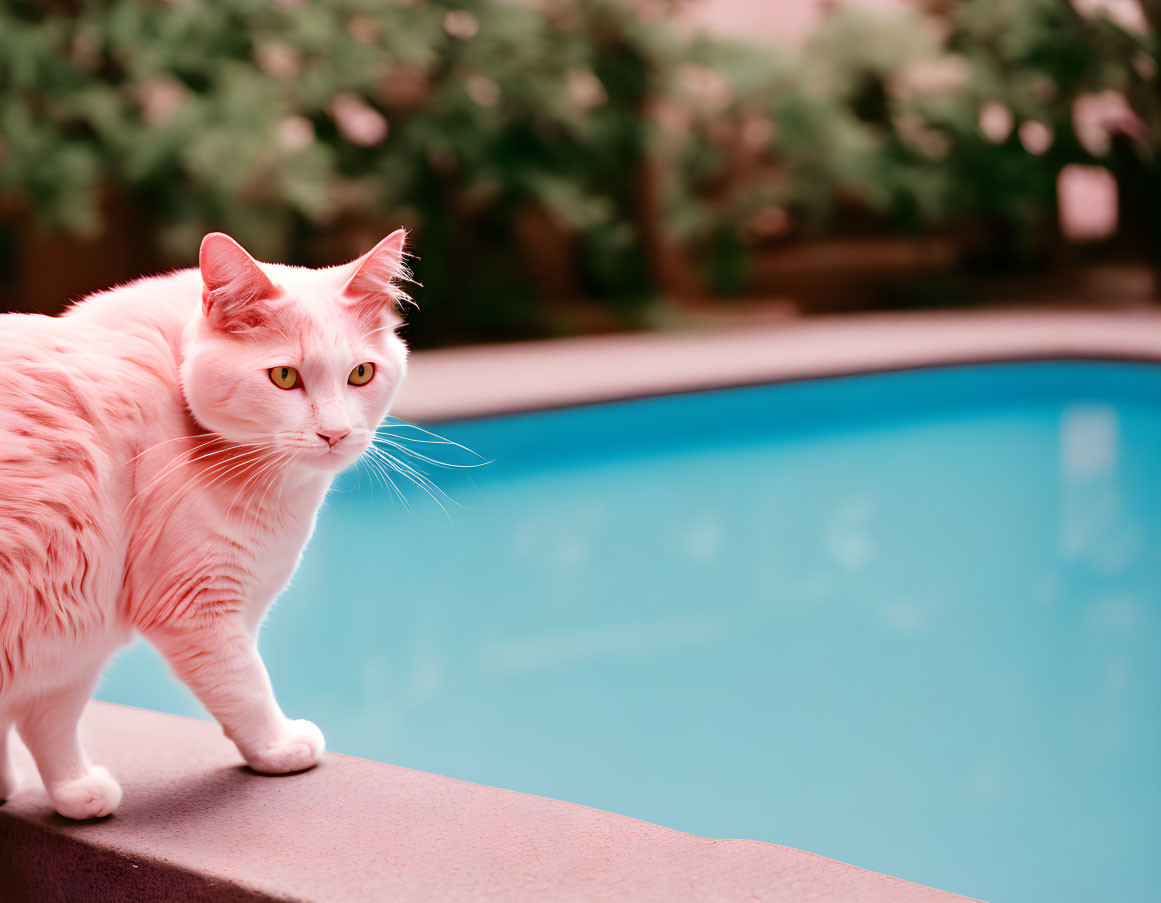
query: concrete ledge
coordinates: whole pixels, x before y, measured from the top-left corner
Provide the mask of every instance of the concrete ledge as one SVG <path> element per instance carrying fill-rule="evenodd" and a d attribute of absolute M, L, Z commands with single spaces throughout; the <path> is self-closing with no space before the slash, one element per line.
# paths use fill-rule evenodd
<path fill-rule="evenodd" d="M 1161 312 L 1032 312 L 995 312 L 882 314 L 810 319 L 780 324 L 687 333 L 648 333 L 417 352 L 393 412 L 414 421 L 443 421 L 697 390 L 938 365 L 1059 358 L 1161 360 Z"/>
<path fill-rule="evenodd" d="M 111 819 L 75 824 L 54 815 L 25 750 L 18 747 L 18 762 L 26 787 L 0 808 L 0 899 L 7 901 L 344 901 L 753 900 L 850 903 L 946 903 L 965 899 L 784 847 L 752 841 L 704 839 L 610 813 L 335 754 L 312 772 L 280 779 L 251 774 L 214 724 L 104 703 L 91 703 L 81 726 L 93 758 L 111 768 L 126 788 L 122 808 Z"/>

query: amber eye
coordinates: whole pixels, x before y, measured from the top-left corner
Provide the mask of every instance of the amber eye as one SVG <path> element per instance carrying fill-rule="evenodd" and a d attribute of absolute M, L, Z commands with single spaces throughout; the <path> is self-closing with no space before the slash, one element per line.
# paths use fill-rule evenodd
<path fill-rule="evenodd" d="M 280 388 L 288 390 L 300 386 L 300 381 L 298 371 L 291 367 L 283 367 L 270 368 L 269 373 L 271 381 Z"/>
<path fill-rule="evenodd" d="M 352 370 L 348 377 L 348 381 L 351 385 L 360 386 L 369 382 L 374 374 L 374 365 L 368 362 L 359 365 Z"/>

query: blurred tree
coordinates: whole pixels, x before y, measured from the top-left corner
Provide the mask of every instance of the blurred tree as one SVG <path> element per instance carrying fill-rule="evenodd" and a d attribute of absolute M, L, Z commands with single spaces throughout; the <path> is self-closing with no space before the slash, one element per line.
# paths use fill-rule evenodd
<path fill-rule="evenodd" d="M 1106 166 L 1121 184 L 1125 226 L 1160 243 L 1157 151 L 1161 146 L 1156 8 L 1130 19 L 1095 0 L 1072 6 L 1059 0 L 929 0 L 909 13 L 833 9 L 799 51 L 785 52 L 694 36 L 669 26 L 677 1 L 559 0 L 520 4 L 489 0 L 126 2 L 9 0 L 0 10 L 0 267 L 18 268 L 30 216 L 48 233 L 94 234 L 108 220 L 161 263 L 189 263 L 202 233 L 229 230 L 261 257 L 318 265 L 351 257 L 400 222 L 416 230 L 425 315 L 415 323 L 420 343 L 552 333 L 561 327 L 552 296 L 581 294 L 602 304 L 608 325 L 640 323 L 658 290 L 697 291 L 677 257 L 692 261 L 712 290 L 729 294 L 751 286 L 754 248 L 859 227 L 904 234 L 933 229 L 975 236 L 977 254 L 1008 265 L 1036 259 L 1052 247 L 1060 173 L 1070 165 Z"/>

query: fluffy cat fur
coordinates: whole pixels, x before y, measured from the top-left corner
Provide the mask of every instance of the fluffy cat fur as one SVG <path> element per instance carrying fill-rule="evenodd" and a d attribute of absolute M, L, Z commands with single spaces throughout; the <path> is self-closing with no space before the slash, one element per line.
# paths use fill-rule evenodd
<path fill-rule="evenodd" d="M 255 641 L 264 612 L 294 572 L 332 478 L 368 449 L 405 372 L 406 347 L 396 333 L 405 235 L 400 229 L 352 264 L 319 271 L 257 262 L 226 234 L 205 237 L 198 266 L 88 296 L 58 318 L 8 313 L 0 319 L 0 801 L 18 786 L 7 747 L 13 727 L 29 747 L 57 812 L 75 820 L 108 815 L 118 806 L 122 789 L 108 771 L 90 763 L 77 738 L 77 723 L 105 661 L 137 631 L 153 643 L 214 716 L 254 770 L 274 775 L 315 766 L 324 750 L 324 736 L 313 723 L 288 719 L 278 707 Z M 271 369 L 296 368 L 300 383 L 288 389 L 275 384 Z M 375 368 L 369 382 L 357 386 L 352 371 L 369 362 Z"/>

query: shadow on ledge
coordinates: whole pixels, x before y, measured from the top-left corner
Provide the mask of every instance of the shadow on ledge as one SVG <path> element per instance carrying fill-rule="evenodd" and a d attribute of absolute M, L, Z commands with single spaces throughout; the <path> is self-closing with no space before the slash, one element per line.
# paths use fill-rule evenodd
<path fill-rule="evenodd" d="M 966 899 L 781 846 L 752 841 L 705 839 L 607 812 L 330 753 L 316 770 L 275 779 L 251 773 L 215 724 L 126 707 L 93 702 L 81 724 L 92 759 L 110 767 L 126 790 L 120 810 L 108 819 L 76 824 L 54 815 L 26 751 L 17 743 L 17 764 L 26 785 L 0 808 L 0 899 L 6 903 L 73 901 L 356 901 L 486 901 L 613 900 L 658 901 L 747 899 L 810 903 L 952 903 Z"/>

